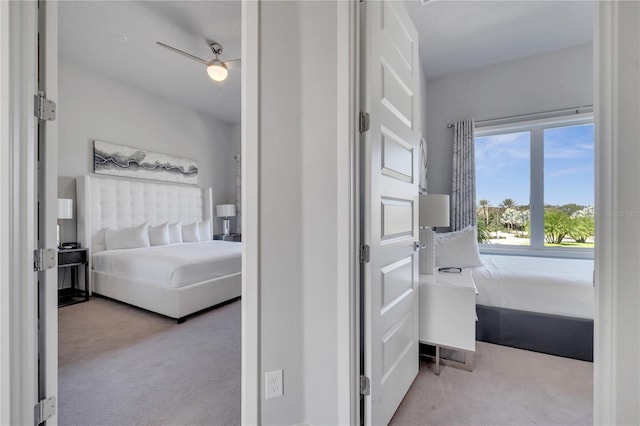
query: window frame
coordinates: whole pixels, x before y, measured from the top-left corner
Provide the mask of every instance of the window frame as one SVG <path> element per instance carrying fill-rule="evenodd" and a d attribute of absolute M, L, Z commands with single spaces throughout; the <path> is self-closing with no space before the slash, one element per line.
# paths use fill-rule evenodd
<path fill-rule="evenodd" d="M 474 138 L 529 131 L 530 137 L 530 178 L 529 182 L 530 231 L 530 246 L 517 246 L 502 244 L 479 244 L 480 252 L 484 254 L 501 254 L 565 258 L 577 258 L 594 259 L 594 248 L 572 248 L 544 247 L 544 131 L 548 129 L 589 124 L 595 125 L 593 113 L 585 113 L 559 116 L 533 120 L 524 120 L 507 122 L 494 120 L 486 125 L 477 124 L 475 129 Z"/>

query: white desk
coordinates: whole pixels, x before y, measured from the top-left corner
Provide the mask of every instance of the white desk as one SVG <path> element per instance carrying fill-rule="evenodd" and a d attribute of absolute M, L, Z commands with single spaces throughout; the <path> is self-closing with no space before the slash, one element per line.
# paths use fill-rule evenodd
<path fill-rule="evenodd" d="M 476 295 L 477 291 L 472 277 L 471 270 L 467 268 L 458 273 L 436 272 L 432 275 L 420 275 L 420 321 L 419 334 L 420 342 L 436 346 L 436 374 L 439 374 L 440 358 L 440 347 L 464 351 L 465 359 L 464 363 L 455 363 L 443 360 L 443 364 L 458 366 L 471 371 L 473 367 L 473 354 L 475 350 Z"/>

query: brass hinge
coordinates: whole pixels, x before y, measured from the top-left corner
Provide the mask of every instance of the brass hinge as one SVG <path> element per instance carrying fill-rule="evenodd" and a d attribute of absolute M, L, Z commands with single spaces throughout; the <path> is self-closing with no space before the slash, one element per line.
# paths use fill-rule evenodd
<path fill-rule="evenodd" d="M 34 251 L 34 271 L 38 271 L 37 272 L 55 268 L 57 265 L 57 249 L 38 249 Z"/>
<path fill-rule="evenodd" d="M 369 130 L 370 126 L 370 114 L 365 112 L 360 112 L 359 117 L 359 133 L 363 133 Z"/>
<path fill-rule="evenodd" d="M 47 398 L 39 401 L 34 408 L 35 414 L 35 424 L 38 425 L 46 421 L 52 417 L 56 414 L 56 398 L 52 396 L 52 397 Z"/>
<path fill-rule="evenodd" d="M 44 121 L 51 121 L 55 120 L 56 116 L 56 106 L 55 102 L 49 100 L 45 97 L 44 92 L 40 92 L 34 96 L 34 114 L 39 120 Z"/>

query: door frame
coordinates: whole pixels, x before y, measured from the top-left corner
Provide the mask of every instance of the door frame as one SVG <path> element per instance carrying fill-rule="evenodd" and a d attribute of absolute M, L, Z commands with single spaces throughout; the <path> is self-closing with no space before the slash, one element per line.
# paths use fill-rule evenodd
<path fill-rule="evenodd" d="M 241 10 L 242 51 L 241 55 L 243 63 L 241 70 L 241 148 L 242 168 L 241 172 L 243 213 L 241 218 L 243 234 L 241 312 L 242 319 L 241 390 L 241 424 L 256 425 L 261 424 L 261 350 L 260 329 L 261 305 L 260 282 L 260 116 L 260 1 L 242 1 Z"/>
<path fill-rule="evenodd" d="M 361 242 L 360 233 L 360 153 L 359 114 L 361 106 L 360 99 L 360 56 L 361 40 L 360 35 L 361 13 L 360 3 L 353 1 L 337 1 L 337 107 L 337 182 L 341 183 L 348 182 L 348 185 L 339 184 L 336 189 L 338 202 L 336 234 L 337 250 L 337 311 L 338 387 L 337 391 L 338 401 L 337 413 L 338 423 L 356 425 L 361 423 L 360 402 L 360 270 L 359 247 Z"/>
<path fill-rule="evenodd" d="M 35 224 L 36 218 L 35 170 L 36 120 L 33 114 L 33 97 L 37 90 L 37 2 L 0 2 L 0 220 L 2 235 L 0 239 L 0 403 L 0 422 L 4 424 L 34 424 L 34 406 L 38 399 L 37 364 L 37 331 L 36 274 L 33 270 L 33 253 L 36 236 Z"/>
<path fill-rule="evenodd" d="M 58 399 L 58 273 L 57 267 L 38 273 L 37 284 L 39 311 L 39 338 L 38 342 L 39 364 L 39 400 L 56 397 L 56 410 L 52 417 L 46 421 L 48 426 L 56 425 L 58 421 L 57 399 Z M 58 120 L 49 121 L 37 120 L 38 156 L 38 169 L 36 177 L 38 208 L 38 225 L 39 231 L 38 248 L 57 248 L 58 149 Z M 43 91 L 48 99 L 58 103 L 58 1 L 38 0 L 39 59 L 39 75 L 38 90 Z"/>
<path fill-rule="evenodd" d="M 637 5 L 620 1 L 598 2 L 595 6 L 594 56 L 594 93 L 596 140 L 596 205 L 598 209 L 596 219 L 595 276 L 596 308 L 594 323 L 594 424 L 601 425 L 638 422 L 639 412 L 637 406 L 640 389 L 636 379 L 638 371 L 638 318 L 627 319 L 624 314 L 636 309 L 622 303 L 625 299 L 632 300 L 637 296 L 637 265 L 630 260 L 639 255 L 637 246 L 619 238 L 621 234 L 638 235 L 640 224 L 637 219 L 630 221 L 625 217 L 630 208 L 633 218 L 640 203 L 640 195 L 623 192 L 636 183 L 635 167 L 629 167 L 628 156 L 634 154 L 628 147 L 633 146 L 638 127 L 637 118 L 640 114 L 634 69 L 625 69 L 622 60 L 637 60 L 640 53 L 628 51 L 634 48 L 625 43 L 629 35 L 629 29 L 640 21 L 640 8 L 631 13 L 628 7 Z M 636 86 L 623 91 L 621 85 L 631 80 Z"/>

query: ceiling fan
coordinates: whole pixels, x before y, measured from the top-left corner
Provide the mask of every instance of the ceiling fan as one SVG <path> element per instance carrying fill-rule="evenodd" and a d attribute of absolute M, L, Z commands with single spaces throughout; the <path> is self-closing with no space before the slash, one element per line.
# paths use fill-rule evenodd
<path fill-rule="evenodd" d="M 216 57 L 208 61 L 161 42 L 155 42 L 160 46 L 191 59 L 201 63 L 207 66 L 207 72 L 210 78 L 216 81 L 222 81 L 226 79 L 228 75 L 228 63 L 239 61 L 242 59 L 235 59 L 222 61 L 217 57 L 222 53 L 223 49 L 222 44 L 215 42 L 208 42 L 212 52 Z"/>

